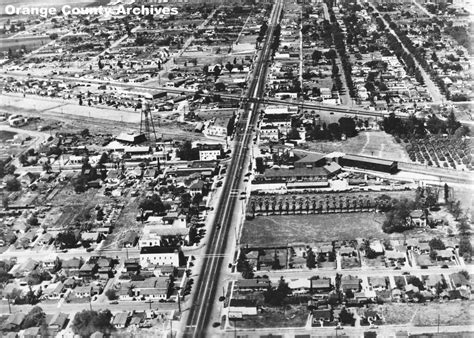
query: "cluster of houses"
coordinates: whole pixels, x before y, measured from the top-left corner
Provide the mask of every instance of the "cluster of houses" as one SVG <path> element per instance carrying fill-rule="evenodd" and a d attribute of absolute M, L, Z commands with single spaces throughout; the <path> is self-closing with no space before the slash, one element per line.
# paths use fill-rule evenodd
<path fill-rule="evenodd" d="M 33 291 L 36 296 L 38 301 L 47 300 L 58 300 L 62 298 L 72 302 L 78 299 L 89 298 L 102 293 L 106 285 L 108 280 L 114 276 L 115 272 L 114 268 L 118 262 L 112 258 L 101 256 L 91 256 L 87 261 L 81 258 L 61 259 L 57 258 L 53 260 L 37 261 L 31 258 L 22 262 L 9 261 L 3 262 L 4 273 L 11 275 L 12 279 L 4 285 L 1 291 L 2 299 L 11 301 L 21 303 L 21 299 L 25 298 L 28 292 Z M 15 294 L 15 299 L 11 299 L 13 294 Z"/>
<path fill-rule="evenodd" d="M 364 8 L 358 11 L 354 10 L 357 21 L 353 22 L 347 20 L 343 21 L 344 15 L 335 10 L 334 12 L 342 30 L 351 31 L 354 27 L 346 27 L 346 23 L 350 25 L 356 25 L 358 29 L 363 28 L 366 33 L 365 37 L 358 33 L 357 39 L 347 40 L 347 49 L 350 53 L 352 66 L 351 76 L 355 92 L 362 105 L 367 102 L 371 109 L 383 113 L 399 108 L 410 106 L 413 114 L 417 103 L 431 101 L 431 97 L 426 87 L 419 84 L 418 80 L 408 74 L 407 66 L 401 63 L 396 55 L 388 55 L 383 50 L 390 49 L 389 42 L 383 39 L 377 39 L 377 45 L 373 45 L 374 34 L 377 34 L 377 20 Z"/>
<path fill-rule="evenodd" d="M 379 269 L 404 270 L 412 268 L 425 269 L 440 267 L 448 269 L 461 266 L 458 252 L 459 242 L 453 238 L 447 238 L 443 240 L 444 249 L 434 250 L 428 240 L 423 241 L 415 238 L 411 238 L 404 240 L 398 240 L 382 241 L 377 239 L 344 241 L 333 241 L 314 243 L 290 243 L 286 245 L 274 247 L 245 247 L 246 258 L 251 267 L 256 271 L 291 269 L 305 270 L 309 268 L 336 269 Z M 406 222 L 419 223 L 425 222 L 424 216 L 414 211 Z M 308 256 L 314 257 L 314 261 L 310 262 Z"/>
<path fill-rule="evenodd" d="M 404 275 L 387 277 L 378 275 L 361 277 L 350 275 L 340 275 L 331 278 L 327 277 L 315 276 L 308 278 L 286 279 L 289 290 L 289 298 L 299 299 L 299 303 L 307 302 L 308 314 L 312 316 L 312 325 L 316 327 L 325 326 L 334 326 L 340 324 L 339 315 L 342 306 L 347 309 L 363 307 L 360 325 L 383 324 L 384 320 L 383 315 L 372 308 L 370 304 L 390 302 L 421 302 L 439 299 L 446 301 L 458 299 L 462 300 L 471 299 L 472 282 L 466 276 L 466 272 L 456 272 L 448 274 L 431 274 L 418 277 L 410 275 Z M 255 316 L 265 309 L 264 293 L 278 285 L 265 277 L 260 277 L 253 279 L 246 279 L 234 281 L 232 297 L 226 310 L 230 318 L 246 318 L 242 316 Z"/>

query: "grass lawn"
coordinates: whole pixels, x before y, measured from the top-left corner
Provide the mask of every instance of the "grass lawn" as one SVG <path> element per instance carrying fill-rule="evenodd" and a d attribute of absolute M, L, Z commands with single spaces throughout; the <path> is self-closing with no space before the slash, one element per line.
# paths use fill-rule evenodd
<path fill-rule="evenodd" d="M 367 132 L 361 132 L 356 137 L 350 138 L 345 141 L 339 141 L 335 142 L 331 141 L 323 142 L 308 142 L 307 144 L 310 150 L 327 153 L 336 151 L 341 152 L 369 156 L 395 160 L 411 162 L 404 147 L 403 143 L 397 144 L 392 136 L 382 131 L 369 131 Z"/>
<path fill-rule="evenodd" d="M 256 316 L 243 316 L 243 320 L 234 322 L 238 328 L 263 328 L 286 327 L 304 327 L 308 318 L 308 314 L 306 310 L 298 306 L 290 306 L 284 312 L 283 308 L 267 308 L 264 313 L 260 313 Z M 234 325 L 233 320 L 229 324 Z"/>
<path fill-rule="evenodd" d="M 5 130 L 0 130 L 0 142 L 5 142 L 6 140 L 13 139 L 14 135 L 17 133 Z"/>
<path fill-rule="evenodd" d="M 288 243 L 301 242 L 312 242 L 331 241 L 335 239 L 344 240 L 348 240 L 358 238 L 388 238 L 388 235 L 383 233 L 381 227 L 385 217 L 383 214 L 363 213 L 342 213 L 338 214 L 306 215 L 259 216 L 252 220 L 245 221 L 241 239 L 241 243 L 253 246 L 284 245 Z"/>

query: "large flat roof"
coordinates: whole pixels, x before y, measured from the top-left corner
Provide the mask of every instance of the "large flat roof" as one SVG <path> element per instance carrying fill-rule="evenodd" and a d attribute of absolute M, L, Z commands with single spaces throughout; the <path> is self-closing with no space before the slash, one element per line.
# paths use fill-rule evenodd
<path fill-rule="evenodd" d="M 396 163 L 396 161 L 383 159 L 371 157 L 369 157 L 357 155 L 346 154 L 343 158 L 344 159 L 356 161 L 362 161 L 375 164 L 386 165 L 390 166 Z"/>

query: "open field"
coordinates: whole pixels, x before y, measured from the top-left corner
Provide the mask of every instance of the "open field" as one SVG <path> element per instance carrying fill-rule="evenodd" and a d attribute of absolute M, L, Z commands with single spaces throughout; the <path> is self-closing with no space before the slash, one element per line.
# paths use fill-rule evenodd
<path fill-rule="evenodd" d="M 324 153 L 328 153 L 336 151 L 353 154 L 363 155 L 393 160 L 411 162 L 402 144 L 397 144 L 394 140 L 392 136 L 382 131 L 370 131 L 368 132 L 361 132 L 356 137 L 350 138 L 345 141 L 329 142 L 308 142 L 307 145 L 309 150 L 316 151 Z"/>
<path fill-rule="evenodd" d="M 241 239 L 241 243 L 251 246 L 286 245 L 287 243 L 302 242 L 312 242 L 331 241 L 335 239 L 344 240 L 348 240 L 358 238 L 385 238 L 389 236 L 383 233 L 381 227 L 385 216 L 381 214 L 365 213 L 341 213 L 339 214 L 309 215 L 259 216 L 252 220 L 245 221 Z"/>
<path fill-rule="evenodd" d="M 472 301 L 453 301 L 455 302 L 439 303 L 433 303 L 428 306 L 423 306 L 423 308 L 419 309 L 413 319 L 413 325 L 418 326 L 434 326 L 438 325 L 438 315 L 439 317 L 439 325 L 474 325 L 474 317 L 472 316 L 474 309 Z"/>
<path fill-rule="evenodd" d="M 52 40 L 48 37 L 42 36 L 37 37 L 15 38 L 6 38 L 0 39 L 0 52 L 4 52 L 10 49 L 15 50 L 19 48 L 25 48 L 28 53 L 48 43 Z"/>
<path fill-rule="evenodd" d="M 6 140 L 13 139 L 13 137 L 17 134 L 14 132 L 4 130 L 0 130 L 0 142 L 5 142 Z"/>

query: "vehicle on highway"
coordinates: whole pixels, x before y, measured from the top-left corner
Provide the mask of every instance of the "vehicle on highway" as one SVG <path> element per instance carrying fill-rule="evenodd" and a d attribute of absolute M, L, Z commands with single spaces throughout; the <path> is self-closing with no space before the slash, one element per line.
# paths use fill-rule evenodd
<path fill-rule="evenodd" d="M 111 305 L 115 305 L 120 303 L 117 301 L 112 301 L 108 303 Z"/>

